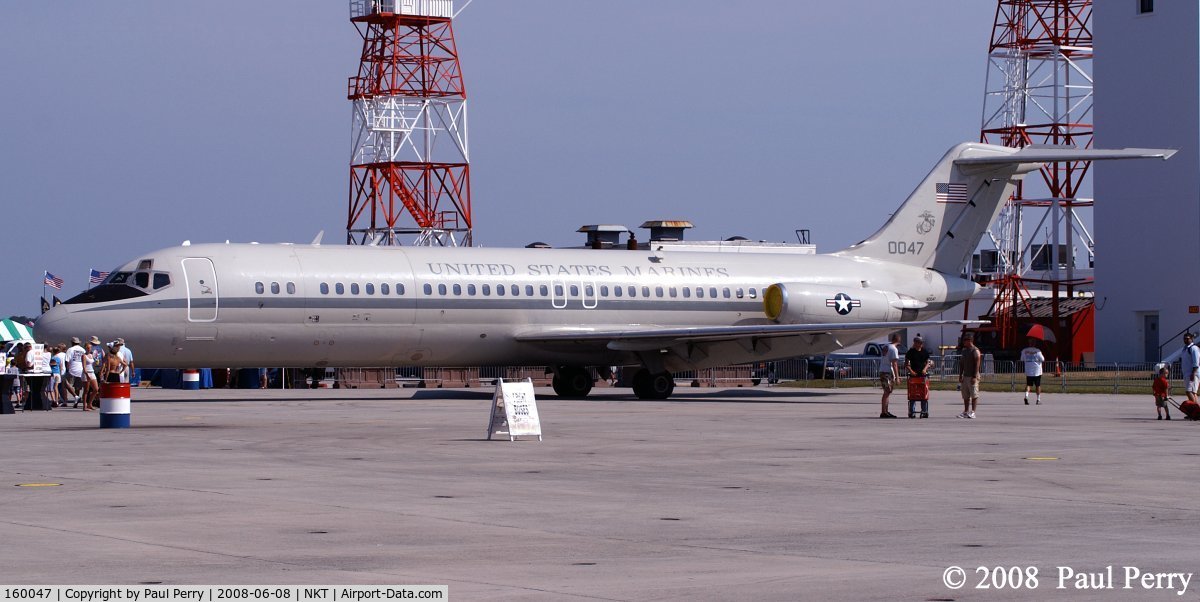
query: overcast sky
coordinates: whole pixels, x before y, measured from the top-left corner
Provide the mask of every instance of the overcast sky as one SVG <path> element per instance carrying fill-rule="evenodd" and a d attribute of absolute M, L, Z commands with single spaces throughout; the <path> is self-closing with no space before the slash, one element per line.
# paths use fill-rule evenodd
<path fill-rule="evenodd" d="M 794 229 L 808 228 L 822 253 L 850 245 L 876 230 L 951 144 L 978 139 L 994 0 L 720 2 L 704 0 L 607 1 L 475 0 L 456 20 L 455 29 L 468 95 L 475 244 L 518 247 L 538 239 L 556 245 L 581 245 L 583 223 L 618 223 L 634 228 L 649 219 L 688 219 L 696 224 L 691 240 L 734 236 L 794 242 Z M 334 0 L 161 2 L 125 0 L 118 2 L 5 2 L 0 12 L 0 45 L 5 81 L 0 93 L 0 195 L 5 227 L 0 313 L 36 315 L 43 269 L 66 279 L 61 299 L 86 287 L 89 268 L 106 270 L 148 251 L 189 241 L 308 242 L 322 229 L 327 243 L 344 241 L 352 109 L 345 96 L 347 78 L 355 72 L 362 41 L 348 19 L 348 2 Z"/>

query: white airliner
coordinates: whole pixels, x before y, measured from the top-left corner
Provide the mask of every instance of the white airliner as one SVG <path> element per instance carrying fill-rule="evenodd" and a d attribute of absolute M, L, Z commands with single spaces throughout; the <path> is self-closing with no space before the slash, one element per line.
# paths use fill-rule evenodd
<path fill-rule="evenodd" d="M 152 368 L 485 365 L 546 365 L 554 368 L 554 390 L 563 397 L 586 397 L 592 386 L 588 366 L 640 366 L 632 385 L 638 398 L 665 399 L 674 391 L 671 372 L 824 353 L 879 337 L 899 328 L 967 322 L 928 320 L 971 297 L 978 285 L 960 276 L 961 269 L 1018 181 L 1046 161 L 1169 158 L 1175 151 L 1150 149 L 1096 150 L 1038 147 L 1021 149 L 966 143 L 952 147 L 882 228 L 869 238 L 842 251 L 821 255 L 721 252 L 665 250 L 519 249 L 227 244 L 186 245 L 144 254 L 114 270 L 104 283 L 51 309 L 36 322 L 35 338 L 56 343 L 77 336 L 124 337 L 137 352 L 138 366 Z"/>

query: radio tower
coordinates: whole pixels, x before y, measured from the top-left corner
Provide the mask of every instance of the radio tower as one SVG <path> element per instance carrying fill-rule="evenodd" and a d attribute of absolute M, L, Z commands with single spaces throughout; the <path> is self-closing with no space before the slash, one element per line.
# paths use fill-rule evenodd
<path fill-rule="evenodd" d="M 998 0 L 990 47 L 980 141 L 1019 148 L 1031 145 L 1063 145 L 1090 149 L 1093 136 L 1092 116 L 1093 84 L 1092 72 L 1093 42 L 1091 28 L 1092 0 Z M 1074 243 L 1076 234 L 1086 243 L 1089 261 L 1094 255 L 1094 242 L 1084 225 L 1075 218 L 1075 208 L 1092 207 L 1092 200 L 1076 198 L 1081 183 L 1090 168 L 1090 161 L 1050 163 L 1041 169 L 1043 188 L 1033 179 L 1020 184 L 989 235 L 997 250 L 997 277 L 991 282 L 997 291 L 992 310 L 999 348 L 1010 349 L 1022 339 L 1013 316 L 1023 307 L 1029 312 L 1027 283 L 1047 285 L 1053 290 L 1053 323 L 1059 324 L 1059 293 L 1064 289 L 1069 298 L 1076 286 L 1091 284 L 1091 279 L 1074 278 Z M 1025 208 L 1046 208 L 1032 234 L 1036 235 L 1050 218 L 1043 252 L 1049 251 L 1050 274 L 1041 279 L 1025 279 L 1032 239 L 1025 244 L 1024 213 Z M 1066 258 L 1060 258 L 1060 234 L 1065 237 Z"/>
<path fill-rule="evenodd" d="M 472 229 L 467 128 L 466 94 L 452 28 L 453 0 L 350 0 L 350 19 L 364 40 L 358 74 L 349 78 L 348 97 L 353 103 L 353 151 L 351 159 L 347 231 L 347 243 L 396 245 L 407 239 L 416 245 L 470 246 Z"/>

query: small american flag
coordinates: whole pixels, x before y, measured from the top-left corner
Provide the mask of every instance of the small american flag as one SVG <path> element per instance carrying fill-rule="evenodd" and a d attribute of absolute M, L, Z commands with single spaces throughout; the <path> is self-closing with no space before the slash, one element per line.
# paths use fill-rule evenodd
<path fill-rule="evenodd" d="M 110 272 L 91 269 L 89 277 L 89 284 L 94 285 L 101 284 L 110 274 Z"/>
<path fill-rule="evenodd" d="M 951 183 L 937 183 L 935 187 L 935 197 L 937 202 L 942 203 L 965 203 L 968 201 L 967 192 L 967 187 L 965 184 Z"/>
<path fill-rule="evenodd" d="M 64 280 L 48 272 L 44 272 L 44 285 L 60 291 L 63 286 Z"/>

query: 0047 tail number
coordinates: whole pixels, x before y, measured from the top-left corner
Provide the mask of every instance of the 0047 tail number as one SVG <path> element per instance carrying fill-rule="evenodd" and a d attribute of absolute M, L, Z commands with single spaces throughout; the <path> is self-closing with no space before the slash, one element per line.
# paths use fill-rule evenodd
<path fill-rule="evenodd" d="M 915 255 L 921 253 L 925 243 L 918 241 L 914 242 L 900 241 L 888 241 L 888 253 L 895 255 L 906 255 L 910 254 Z"/>

